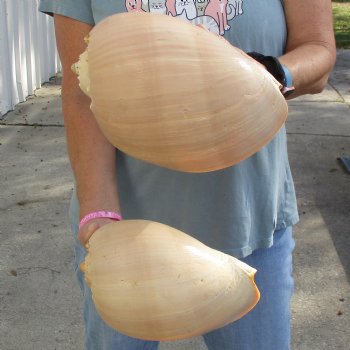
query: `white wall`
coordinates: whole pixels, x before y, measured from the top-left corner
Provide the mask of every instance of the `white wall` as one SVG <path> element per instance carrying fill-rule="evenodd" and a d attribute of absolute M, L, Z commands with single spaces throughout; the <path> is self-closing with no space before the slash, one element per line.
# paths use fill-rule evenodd
<path fill-rule="evenodd" d="M 0 0 L 0 116 L 13 109 L 16 104 L 25 100 L 27 96 L 33 94 L 34 90 L 40 87 L 43 82 L 47 81 L 60 70 L 60 64 L 55 44 L 53 21 L 49 16 L 42 14 L 38 12 L 38 0 Z"/>

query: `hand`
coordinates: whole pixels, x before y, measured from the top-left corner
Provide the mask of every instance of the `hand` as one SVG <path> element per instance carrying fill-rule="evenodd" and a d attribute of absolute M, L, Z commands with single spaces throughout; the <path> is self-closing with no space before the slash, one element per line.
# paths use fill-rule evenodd
<path fill-rule="evenodd" d="M 204 25 L 200 23 L 198 24 L 196 24 L 196 26 L 208 31 L 210 30 Z"/>
<path fill-rule="evenodd" d="M 101 227 L 105 225 L 116 221 L 108 218 L 97 218 L 99 219 L 94 219 L 85 224 L 79 231 L 78 234 L 78 239 L 79 241 L 82 246 L 86 247 L 88 241 L 93 234 Z"/>
<path fill-rule="evenodd" d="M 280 89 L 282 95 L 286 98 L 292 93 L 293 93 L 295 89 L 292 85 L 292 78 L 289 70 L 279 62 L 278 58 L 273 56 L 266 56 L 262 54 L 255 52 L 249 52 L 246 54 L 254 59 L 259 63 L 264 66 L 269 73 L 281 84 Z"/>

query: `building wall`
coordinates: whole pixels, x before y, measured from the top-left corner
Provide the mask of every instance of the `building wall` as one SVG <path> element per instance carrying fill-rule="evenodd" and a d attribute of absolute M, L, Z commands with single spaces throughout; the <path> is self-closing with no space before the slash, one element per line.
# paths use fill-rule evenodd
<path fill-rule="evenodd" d="M 38 0 L 0 0 L 0 116 L 13 109 L 16 104 L 25 100 L 28 95 L 32 95 L 36 89 L 40 87 L 42 83 L 47 81 L 60 70 L 60 64 L 55 43 L 54 31 L 52 18 L 37 11 Z"/>

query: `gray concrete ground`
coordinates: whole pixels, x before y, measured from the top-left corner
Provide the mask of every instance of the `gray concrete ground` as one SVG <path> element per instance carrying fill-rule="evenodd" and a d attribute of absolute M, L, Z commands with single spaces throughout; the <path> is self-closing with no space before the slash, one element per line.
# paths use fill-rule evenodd
<path fill-rule="evenodd" d="M 72 264 L 73 256 L 70 232 L 67 222 L 67 206 L 72 187 L 72 178 L 65 150 L 64 131 L 60 109 L 60 81 L 53 79 L 25 102 L 2 118 L 0 128 L 0 215 L 0 350 L 42 350 L 61 349 L 74 350 L 83 349 L 83 330 L 81 316 L 80 294 L 73 273 Z M 290 114 L 287 126 L 289 137 L 289 153 L 297 191 L 301 220 L 295 228 L 296 247 L 294 256 L 296 288 L 292 306 L 293 350 L 350 349 L 350 174 L 346 173 L 337 158 L 341 156 L 350 156 L 350 51 L 339 51 L 337 64 L 326 90 L 318 96 L 307 96 L 290 102 Z M 206 348 L 199 337 L 192 340 L 161 344 L 161 350 L 201 350 Z"/>

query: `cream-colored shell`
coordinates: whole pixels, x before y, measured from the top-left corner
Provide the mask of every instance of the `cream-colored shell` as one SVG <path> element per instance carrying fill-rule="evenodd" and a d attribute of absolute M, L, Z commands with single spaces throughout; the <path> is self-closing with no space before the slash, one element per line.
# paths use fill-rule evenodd
<path fill-rule="evenodd" d="M 79 74 L 81 88 L 92 98 L 91 108 L 101 129 L 112 144 L 121 150 L 139 159 L 173 169 L 189 172 L 203 172 L 221 169 L 235 164 L 252 155 L 268 143 L 282 126 L 287 117 L 287 105 L 279 89 L 280 85 L 260 64 L 222 38 L 204 29 L 176 18 L 148 13 L 124 13 L 111 16 L 99 23 L 90 33 L 87 51 L 75 67 Z"/>
<path fill-rule="evenodd" d="M 208 247 L 187 234 L 163 224 L 141 220 L 125 220 L 103 226 L 89 239 L 88 254 L 81 268 L 85 273 L 85 278 L 92 291 L 92 296 L 98 312 L 106 323 L 120 332 L 132 337 L 150 340 L 175 340 L 200 335 L 235 321 L 255 306 L 259 299 L 259 292 L 254 282 L 255 269 L 230 256 Z"/>

